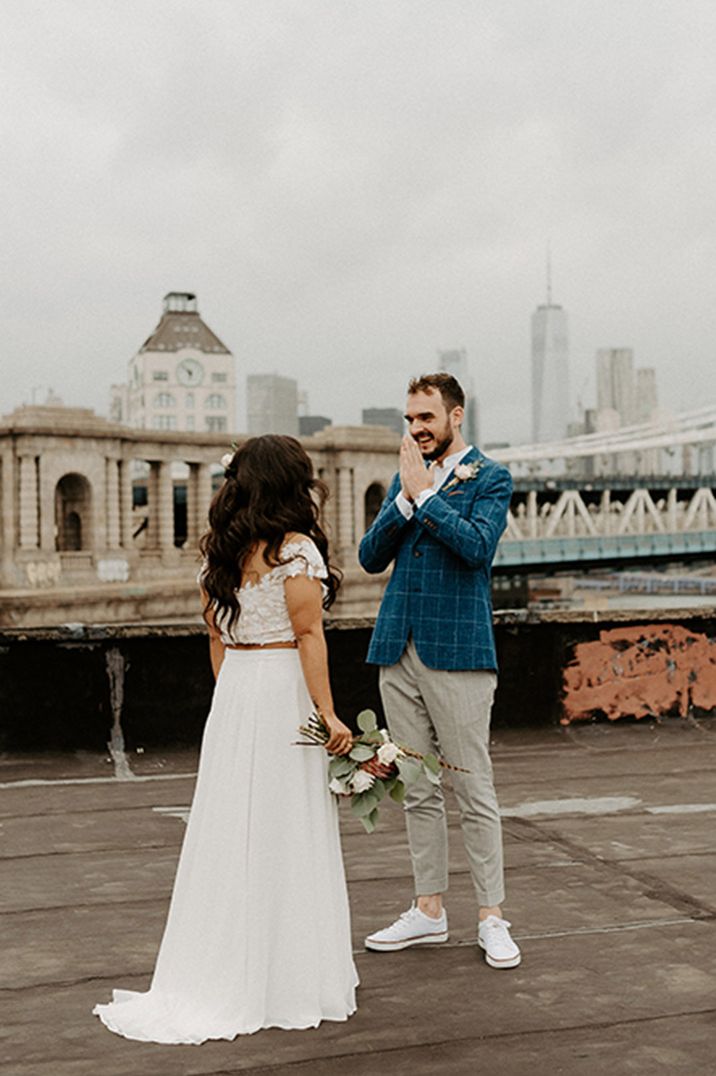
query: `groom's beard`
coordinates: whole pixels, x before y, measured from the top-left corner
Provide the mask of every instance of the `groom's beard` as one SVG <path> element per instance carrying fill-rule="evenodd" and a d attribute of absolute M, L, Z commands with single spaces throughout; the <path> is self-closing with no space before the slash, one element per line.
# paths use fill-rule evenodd
<path fill-rule="evenodd" d="M 453 439 L 453 432 L 448 427 L 443 433 L 443 437 L 436 442 L 435 446 L 428 451 L 423 451 L 420 441 L 417 441 L 424 459 L 429 462 L 439 459 L 445 453 L 452 443 Z"/>

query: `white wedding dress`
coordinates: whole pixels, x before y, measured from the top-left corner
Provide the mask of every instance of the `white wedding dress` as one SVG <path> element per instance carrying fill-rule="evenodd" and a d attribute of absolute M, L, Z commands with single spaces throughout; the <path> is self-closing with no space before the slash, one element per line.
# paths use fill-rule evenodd
<path fill-rule="evenodd" d="M 294 1029 L 315 1027 L 323 1020 L 345 1021 L 355 1010 L 358 978 L 352 956 L 348 902 L 338 827 L 337 806 L 327 786 L 327 753 L 321 748 L 295 746 L 299 728 L 312 709 L 296 649 L 226 650 L 202 741 L 197 782 L 164 933 L 149 992 L 114 990 L 112 1001 L 92 1009 L 109 1029 L 132 1040 L 194 1045 L 210 1039 L 229 1039 L 267 1027 Z M 255 584 L 244 585 L 239 592 L 241 613 L 232 633 L 222 632 L 224 642 L 265 643 L 293 640 L 284 593 L 284 580 L 299 573 L 325 579 L 326 568 L 314 542 L 302 537 L 282 546 L 282 562 Z"/>

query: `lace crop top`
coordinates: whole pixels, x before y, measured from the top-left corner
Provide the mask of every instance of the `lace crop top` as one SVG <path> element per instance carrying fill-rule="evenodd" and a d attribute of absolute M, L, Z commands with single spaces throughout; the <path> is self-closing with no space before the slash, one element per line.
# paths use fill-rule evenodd
<path fill-rule="evenodd" d="M 295 637 L 290 620 L 285 597 L 284 584 L 285 579 L 301 574 L 322 580 L 328 577 L 326 566 L 318 549 L 312 540 L 302 536 L 283 545 L 280 551 L 281 562 L 265 573 L 257 583 L 244 583 L 237 592 L 240 604 L 240 613 L 230 632 L 223 626 L 228 620 L 228 616 L 217 616 L 216 623 L 225 644 L 253 644 L 265 645 L 269 643 L 294 641 Z M 203 567 L 198 577 L 200 583 L 204 572 Z"/>

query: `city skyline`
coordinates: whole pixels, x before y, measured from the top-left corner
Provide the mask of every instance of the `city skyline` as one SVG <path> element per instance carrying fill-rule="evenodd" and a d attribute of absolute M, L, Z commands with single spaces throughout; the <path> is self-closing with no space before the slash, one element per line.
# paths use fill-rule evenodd
<path fill-rule="evenodd" d="M 598 357 L 600 353 L 614 352 L 634 354 L 633 347 L 597 347 L 592 357 L 593 369 L 587 371 L 578 396 L 570 396 L 569 408 L 564 408 L 563 432 L 553 435 L 534 436 L 536 403 L 534 382 L 527 386 L 532 425 L 523 436 L 506 441 L 501 437 L 479 436 L 479 442 L 526 444 L 530 442 L 559 440 L 577 434 L 569 432 L 569 427 L 578 428 L 584 421 L 586 412 L 599 410 L 599 384 Z M 62 384 L 56 380 L 51 383 L 31 386 L 30 398 L 18 399 L 4 406 L 0 396 L 0 414 L 10 414 L 16 407 L 42 405 L 73 407 L 88 406 L 101 416 L 127 424 L 120 414 L 127 405 L 119 406 L 118 390 L 127 389 L 121 382 L 108 385 L 96 390 L 93 400 L 66 399 L 62 391 Z M 231 394 L 239 416 L 245 414 L 245 423 L 225 426 L 229 432 L 252 434 L 252 422 L 244 404 L 251 381 L 296 381 L 296 414 L 298 422 L 300 400 L 308 397 L 307 390 L 299 391 L 300 383 L 295 379 L 274 371 L 243 371 L 236 374 L 236 382 Z M 375 386 L 366 385 L 364 395 L 354 401 L 353 417 L 342 421 L 333 414 L 326 416 L 333 425 L 365 425 L 363 413 L 377 407 L 392 410 L 391 404 L 377 396 Z M 471 365 L 465 349 L 439 349 L 435 359 L 420 369 L 422 373 L 435 372 L 446 368 L 444 355 L 461 354 L 468 371 L 467 379 L 463 378 L 463 387 L 474 388 L 474 380 L 470 372 Z M 653 367 L 636 369 L 633 374 L 653 380 L 643 382 L 645 391 L 650 394 L 654 392 L 654 380 L 659 371 Z M 541 304 L 531 313 L 532 341 L 534 351 L 534 321 L 536 316 L 547 311 L 564 312 L 560 304 Z M 466 395 L 466 405 L 473 401 L 475 415 L 486 403 L 477 390 L 472 394 L 468 391 Z M 648 422 L 651 414 L 635 412 L 630 422 Z M 415 372 L 407 372 L 405 384 L 414 376 Z M 671 412 L 688 411 L 690 407 L 681 407 Z M 691 407 L 697 407 L 700 401 L 694 400 Z M 589 382 L 591 387 L 585 392 L 585 385 Z M 101 398 L 103 392 L 106 397 L 103 405 Z"/>
<path fill-rule="evenodd" d="M 245 374 L 274 373 L 297 380 L 315 412 L 358 425 L 363 406 L 402 407 L 408 377 L 434 369 L 438 349 L 465 348 L 472 364 L 483 440 L 530 440 L 530 314 L 542 296 L 544 246 L 551 240 L 555 295 L 570 315 L 571 406 L 595 398 L 593 357 L 598 348 L 632 348 L 639 364 L 656 369 L 663 398 L 678 412 L 710 398 L 716 334 L 716 224 L 710 211 L 716 153 L 710 133 L 716 114 L 716 10 L 707 2 L 634 4 L 488 2 L 476 9 L 456 0 L 359 6 L 309 0 L 299 13 L 279 3 L 229 5 L 208 0 L 198 21 L 195 7 L 185 2 L 37 8 L 9 0 L 0 50 L 5 72 L 2 287 L 5 301 L 0 412 L 8 413 L 41 386 L 53 387 L 67 403 L 107 412 L 107 395 L 156 316 L 156 297 L 175 289 L 198 293 L 208 324 L 216 326 Z"/>

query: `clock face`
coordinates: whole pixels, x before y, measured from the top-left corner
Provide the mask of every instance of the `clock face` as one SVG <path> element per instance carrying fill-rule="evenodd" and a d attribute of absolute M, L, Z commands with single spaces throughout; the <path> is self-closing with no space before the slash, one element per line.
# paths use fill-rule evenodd
<path fill-rule="evenodd" d="M 202 365 L 198 360 L 189 358 L 181 361 L 177 367 L 177 377 L 179 382 L 183 385 L 200 385 L 203 379 L 204 373 Z"/>

